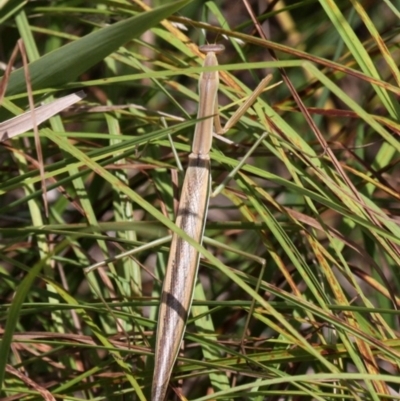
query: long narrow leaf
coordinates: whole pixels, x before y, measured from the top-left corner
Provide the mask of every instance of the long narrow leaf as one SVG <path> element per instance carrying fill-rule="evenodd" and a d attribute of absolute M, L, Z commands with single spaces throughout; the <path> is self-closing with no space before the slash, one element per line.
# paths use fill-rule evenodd
<path fill-rule="evenodd" d="M 32 62 L 29 67 L 32 87 L 35 90 L 43 88 L 47 88 L 66 84 L 74 80 L 81 74 L 102 60 L 121 46 L 130 40 L 139 36 L 143 33 L 187 4 L 191 0 L 180 0 L 153 10 L 103 28 L 47 54 L 36 61 Z M 6 95 L 11 95 L 23 92 L 26 87 L 23 68 L 18 70 L 11 74 Z"/>
<path fill-rule="evenodd" d="M 39 125 L 48 119 L 82 99 L 87 95 L 82 91 L 60 98 L 48 104 L 40 106 L 31 111 L 28 111 L 20 115 L 6 121 L 0 124 L 0 142 L 4 142 L 6 140 L 33 129 L 35 125 Z"/>

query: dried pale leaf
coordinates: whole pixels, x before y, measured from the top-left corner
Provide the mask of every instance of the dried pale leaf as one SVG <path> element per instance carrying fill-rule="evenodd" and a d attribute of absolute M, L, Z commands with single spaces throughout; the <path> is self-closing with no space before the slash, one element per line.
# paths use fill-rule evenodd
<path fill-rule="evenodd" d="M 82 91 L 60 98 L 48 104 L 40 106 L 32 110 L 25 112 L 25 113 L 8 120 L 0 124 L 0 142 L 1 142 L 33 129 L 34 126 L 42 123 L 56 114 L 67 108 L 82 99 L 87 95 Z M 34 112 L 34 118 L 32 117 Z"/>

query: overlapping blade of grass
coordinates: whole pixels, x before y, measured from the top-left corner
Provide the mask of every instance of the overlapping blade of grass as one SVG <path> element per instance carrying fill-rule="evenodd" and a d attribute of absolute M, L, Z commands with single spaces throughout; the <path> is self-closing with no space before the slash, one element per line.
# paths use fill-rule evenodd
<path fill-rule="evenodd" d="M 180 0 L 141 14 L 99 29 L 79 39 L 41 57 L 30 64 L 29 68 L 33 90 L 56 87 L 72 82 L 83 73 L 96 64 L 130 40 L 137 37 L 187 4 L 191 0 Z M 25 91 L 26 85 L 23 70 L 20 69 L 11 74 L 6 95 L 18 94 Z"/>

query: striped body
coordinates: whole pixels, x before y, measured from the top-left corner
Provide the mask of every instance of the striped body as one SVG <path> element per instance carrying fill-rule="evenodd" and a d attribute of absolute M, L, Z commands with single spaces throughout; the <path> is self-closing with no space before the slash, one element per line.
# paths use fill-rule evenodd
<path fill-rule="evenodd" d="M 192 300 L 199 262 L 199 253 L 188 243 L 174 233 L 172 239 L 166 274 L 163 285 L 158 321 L 155 355 L 155 365 L 152 389 L 152 401 L 164 401 L 173 367 L 177 357 L 182 340 Z M 219 81 L 217 72 L 203 72 L 200 78 L 199 85 L 199 102 L 198 119 L 204 119 L 196 124 L 192 148 L 192 152 L 189 156 L 189 163 L 182 189 L 176 224 L 198 243 L 202 243 L 204 228 L 208 206 L 210 186 L 210 160 L 209 156 L 212 140 L 214 114 L 216 107 L 216 99 Z M 222 47 L 215 47 L 210 51 L 208 47 L 202 50 L 208 53 L 203 65 L 208 66 L 218 65 L 214 51 L 221 51 Z"/>

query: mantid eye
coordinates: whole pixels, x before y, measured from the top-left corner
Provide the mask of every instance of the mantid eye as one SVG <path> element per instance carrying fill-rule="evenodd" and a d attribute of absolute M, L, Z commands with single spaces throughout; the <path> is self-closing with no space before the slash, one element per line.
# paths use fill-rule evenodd
<path fill-rule="evenodd" d="M 217 54 L 222 52 L 226 49 L 225 48 L 222 44 L 206 44 L 208 45 L 203 45 L 199 47 L 199 50 L 203 53 L 207 54 L 212 52 Z"/>

